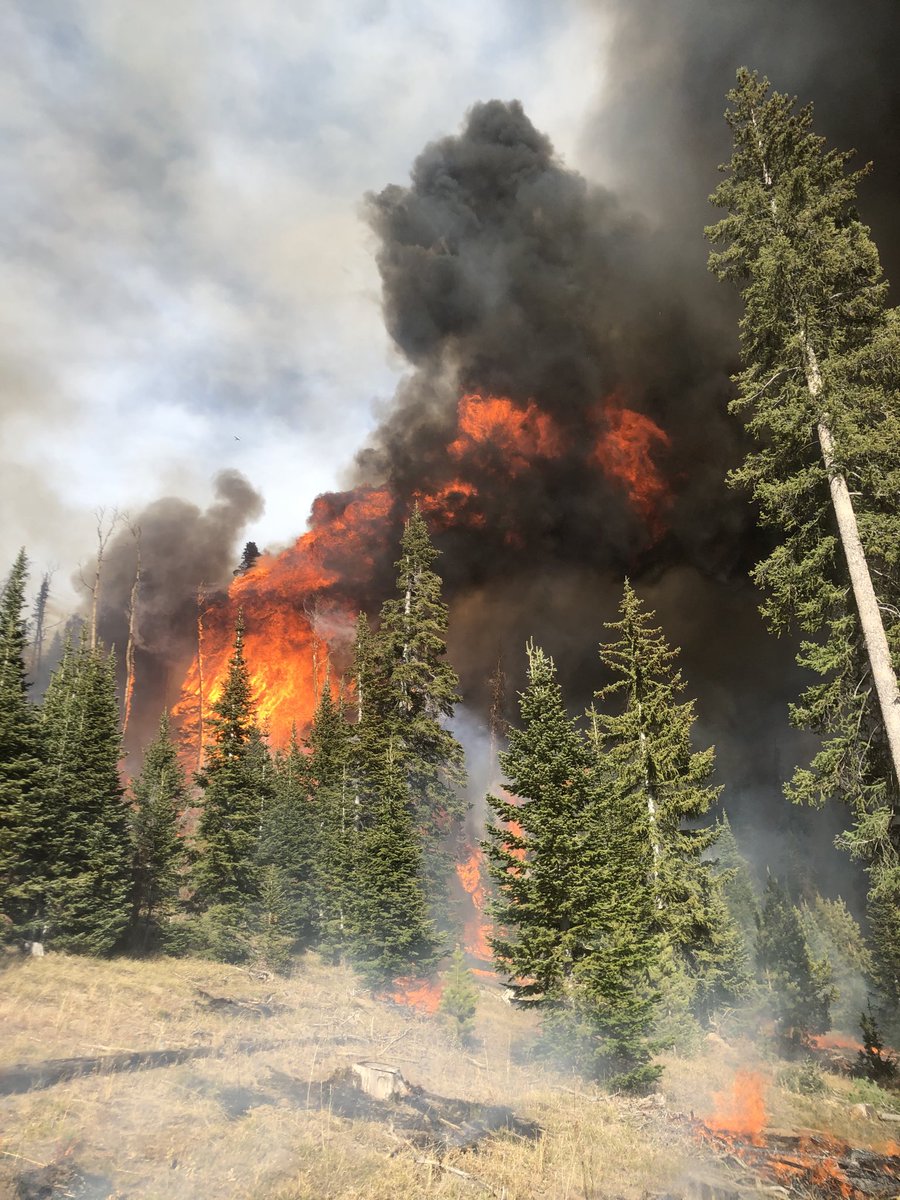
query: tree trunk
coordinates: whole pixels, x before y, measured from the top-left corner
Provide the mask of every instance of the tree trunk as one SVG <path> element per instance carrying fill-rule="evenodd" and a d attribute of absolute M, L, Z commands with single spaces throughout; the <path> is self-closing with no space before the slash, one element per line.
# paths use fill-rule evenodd
<path fill-rule="evenodd" d="M 817 424 L 818 439 L 829 480 L 830 491 L 840 539 L 844 552 L 888 743 L 896 781 L 900 785 L 900 693 L 881 614 L 861 540 L 849 490 L 844 475 L 835 468 L 834 444 L 827 414 L 822 414 Z M 822 389 L 821 375 L 815 351 L 804 339 L 807 384 L 811 396 L 816 400 Z"/>
<path fill-rule="evenodd" d="M 136 569 L 130 595 L 128 614 L 128 633 L 125 658 L 126 675 L 122 735 L 126 732 L 130 718 L 135 682 L 135 626 L 137 601 L 141 578 L 141 532 L 139 527 L 131 527 L 136 544 Z"/>

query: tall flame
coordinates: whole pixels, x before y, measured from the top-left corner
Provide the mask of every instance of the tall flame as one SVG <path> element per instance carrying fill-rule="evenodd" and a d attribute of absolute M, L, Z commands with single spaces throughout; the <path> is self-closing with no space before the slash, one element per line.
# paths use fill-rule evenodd
<path fill-rule="evenodd" d="M 652 539 L 662 532 L 669 492 L 656 464 L 656 454 L 668 445 L 668 436 L 646 416 L 625 408 L 615 395 L 598 405 L 596 419 L 600 432 L 592 449 L 566 433 L 532 399 L 522 405 L 506 397 L 470 392 L 459 398 L 454 436 L 424 472 L 428 479 L 411 495 L 401 495 L 392 484 L 321 496 L 314 502 L 309 529 L 287 550 L 260 558 L 251 569 L 235 578 L 226 597 L 208 598 L 203 613 L 203 645 L 187 672 L 174 713 L 184 739 L 197 750 L 205 717 L 220 694 L 227 676 L 236 612 L 245 611 L 245 651 L 258 717 L 276 747 L 286 744 L 293 725 L 303 732 L 311 723 L 330 650 L 348 643 L 361 596 L 366 596 L 379 567 L 391 561 L 397 517 L 413 498 L 439 528 L 468 529 L 478 536 L 483 529 L 509 548 L 525 547 L 529 531 L 522 528 L 515 495 L 508 485 L 539 464 L 568 456 L 597 468 L 621 486 Z M 488 488 L 495 520 L 488 530 L 480 488 Z M 509 510 L 497 524 L 497 505 Z"/>
<path fill-rule="evenodd" d="M 659 470 L 656 460 L 658 454 L 671 444 L 667 434 L 645 415 L 623 407 L 617 397 L 610 397 L 604 409 L 604 427 L 597 440 L 594 453 L 597 462 L 608 476 L 618 479 L 624 486 L 635 509 L 641 513 L 655 532 L 661 532 L 662 515 L 669 501 L 669 487 Z"/>
<path fill-rule="evenodd" d="M 713 1094 L 714 1113 L 704 1121 L 709 1129 L 720 1132 L 740 1134 L 752 1139 L 760 1137 L 766 1125 L 766 1112 L 764 1096 L 764 1080 L 762 1074 L 745 1070 L 737 1072 L 729 1091 Z"/>

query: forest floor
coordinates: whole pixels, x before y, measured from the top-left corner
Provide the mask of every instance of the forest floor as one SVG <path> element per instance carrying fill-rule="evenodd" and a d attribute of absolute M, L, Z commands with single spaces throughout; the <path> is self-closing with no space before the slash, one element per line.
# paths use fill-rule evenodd
<path fill-rule="evenodd" d="M 712 1113 L 715 1093 L 729 1090 L 738 1069 L 758 1069 L 765 1077 L 768 1123 L 784 1131 L 817 1129 L 879 1151 L 898 1128 L 853 1110 L 860 1086 L 839 1074 L 826 1074 L 828 1092 L 814 1097 L 798 1095 L 775 1083 L 780 1064 L 762 1057 L 749 1043 L 711 1038 L 692 1057 L 666 1055 L 659 1096 L 648 1102 L 607 1095 L 568 1073 L 534 1062 L 534 1017 L 510 1007 L 500 986 L 482 980 L 473 1045 L 460 1048 L 439 1018 L 367 994 L 349 971 L 325 966 L 313 954 L 302 959 L 291 979 L 255 979 L 241 968 L 195 960 L 103 961 L 58 955 L 32 960 L 7 953 L 0 960 L 0 1198 L 13 1200 L 114 1200 L 395 1200 L 408 1197 L 500 1197 L 511 1200 L 697 1195 L 685 1184 L 705 1162 L 688 1117 Z M 391 1064 L 427 1092 L 487 1106 L 506 1105 L 533 1130 L 500 1129 L 470 1148 L 432 1148 L 409 1137 L 401 1122 L 364 1112 L 349 1117 L 322 1103 L 318 1083 L 363 1058 Z"/>

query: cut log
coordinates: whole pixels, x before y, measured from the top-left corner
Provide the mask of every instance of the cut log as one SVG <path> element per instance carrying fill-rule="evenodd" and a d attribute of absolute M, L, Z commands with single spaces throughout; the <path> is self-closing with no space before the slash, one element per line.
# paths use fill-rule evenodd
<path fill-rule="evenodd" d="M 396 1067 L 383 1063 L 371 1061 L 358 1061 L 352 1064 L 352 1072 L 356 1079 L 358 1088 L 367 1095 L 377 1100 L 386 1100 L 406 1097 L 410 1092 L 410 1086 Z"/>

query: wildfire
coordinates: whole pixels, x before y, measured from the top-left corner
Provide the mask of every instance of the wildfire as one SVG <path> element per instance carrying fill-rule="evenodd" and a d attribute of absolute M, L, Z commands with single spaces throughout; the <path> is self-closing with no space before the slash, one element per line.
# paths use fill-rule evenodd
<path fill-rule="evenodd" d="M 656 456 L 670 445 L 670 437 L 647 416 L 624 407 L 614 395 L 606 403 L 603 414 L 604 428 L 597 440 L 594 453 L 595 459 L 606 475 L 618 479 L 624 486 L 632 504 L 645 518 L 655 534 L 662 531 L 661 515 L 670 501 L 669 488 L 656 463 Z"/>
<path fill-rule="evenodd" d="M 492 931 L 491 925 L 485 921 L 484 912 L 485 887 L 483 879 L 484 869 L 484 854 L 480 846 L 469 847 L 467 857 L 456 864 L 456 873 L 462 887 L 471 899 L 472 908 L 464 927 L 465 948 L 470 954 L 483 961 L 491 961 L 491 950 L 487 939 Z"/>
<path fill-rule="evenodd" d="M 461 397 L 458 408 L 458 435 L 447 448 L 449 456 L 460 463 L 487 459 L 502 464 L 503 471 L 513 476 L 521 474 L 537 458 L 552 459 L 559 457 L 563 449 L 562 440 L 552 418 L 531 401 L 523 408 L 516 406 L 509 398 L 471 393 Z"/>
<path fill-rule="evenodd" d="M 433 1015 L 438 1011 L 443 993 L 443 982 L 435 983 L 428 980 L 402 977 L 394 980 L 394 988 L 389 997 L 396 1003 L 413 1009 L 425 1015 Z"/>
<path fill-rule="evenodd" d="M 388 485 L 320 496 L 313 505 L 309 530 L 284 552 L 262 556 L 252 568 L 234 579 L 226 596 L 208 597 L 198 609 L 198 652 L 185 677 L 180 697 L 172 710 L 185 742 L 196 750 L 208 732 L 208 718 L 226 680 L 237 609 L 244 608 L 246 657 L 260 724 L 267 728 L 273 747 L 285 746 L 294 725 L 302 734 L 311 723 L 330 652 L 347 644 L 361 599 L 367 596 L 376 572 L 393 555 L 397 521 L 413 498 L 440 528 L 467 530 L 474 536 L 492 536 L 509 550 L 527 549 L 529 530 L 522 527 L 511 484 L 542 463 L 568 456 L 601 469 L 607 477 L 619 482 L 652 538 L 658 537 L 670 495 L 655 460 L 670 438 L 646 416 L 625 408 L 616 396 L 598 404 L 599 435 L 594 445 L 573 445 L 554 420 L 531 399 L 523 405 L 503 396 L 468 392 L 459 399 L 454 435 L 423 472 L 423 485 L 409 496 Z"/>
<path fill-rule="evenodd" d="M 766 1124 L 766 1113 L 763 1090 L 765 1081 L 759 1073 L 748 1071 L 738 1071 L 729 1091 L 713 1094 L 714 1113 L 704 1121 L 708 1129 L 718 1132 L 740 1134 L 748 1137 L 754 1142 L 759 1138 Z"/>

